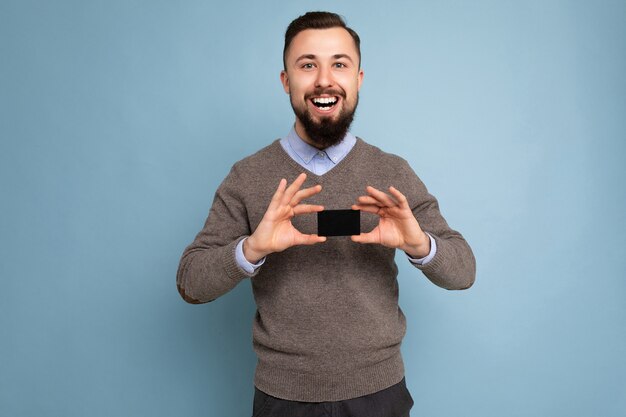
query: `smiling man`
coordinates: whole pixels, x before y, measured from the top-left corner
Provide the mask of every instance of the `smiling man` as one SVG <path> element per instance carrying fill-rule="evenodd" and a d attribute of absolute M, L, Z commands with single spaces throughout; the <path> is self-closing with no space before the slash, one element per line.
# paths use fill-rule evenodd
<path fill-rule="evenodd" d="M 398 304 L 397 267 L 393 259 L 397 248 L 405 253 L 404 257 L 435 284 L 446 289 L 468 289 L 474 282 L 475 262 L 471 249 L 461 235 L 450 228 L 440 212 L 436 201 L 403 158 L 384 152 L 348 132 L 358 103 L 358 93 L 363 80 L 359 37 L 337 14 L 312 11 L 294 20 L 286 30 L 281 81 L 296 116 L 294 125 L 288 135 L 235 164 L 218 189 L 205 226 L 183 253 L 177 276 L 177 288 L 184 299 L 191 303 L 208 303 L 227 292 L 244 279 L 250 278 L 258 311 L 253 326 L 253 345 L 258 358 L 255 380 L 254 416 L 369 416 L 390 417 L 407 416 L 414 402 L 406 388 L 400 346 L 406 330 L 405 318 Z M 315 213 L 334 209 L 351 209 L 362 214 L 359 221 L 362 232 L 347 236 L 319 236 Z"/>
<path fill-rule="evenodd" d="M 290 96 L 291 104 L 296 116 L 295 130 L 299 137 L 315 147 L 326 148 L 339 143 L 345 136 L 353 119 L 358 101 L 358 94 L 363 78 L 363 72 L 360 68 L 360 55 L 357 44 L 358 36 L 342 27 L 334 27 L 323 30 L 308 29 L 295 33 L 297 27 L 293 27 L 291 32 L 287 32 L 287 43 L 284 54 L 284 62 L 285 70 L 281 72 L 281 80 L 285 90 Z"/>

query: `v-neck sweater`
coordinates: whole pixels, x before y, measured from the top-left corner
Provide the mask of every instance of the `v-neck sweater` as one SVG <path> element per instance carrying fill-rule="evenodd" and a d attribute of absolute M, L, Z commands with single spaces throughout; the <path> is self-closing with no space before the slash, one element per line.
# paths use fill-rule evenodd
<path fill-rule="evenodd" d="M 253 325 L 253 344 L 258 360 L 254 384 L 265 393 L 283 399 L 311 402 L 338 401 L 374 393 L 399 382 L 404 375 L 400 346 L 406 330 L 405 317 L 398 304 L 397 267 L 394 260 L 395 250 L 381 245 L 354 243 L 347 237 L 329 237 L 326 242 L 310 246 L 297 246 L 267 256 L 264 265 L 251 274 L 239 267 L 235 259 L 235 248 L 238 242 L 252 233 L 260 222 L 282 177 L 290 182 L 306 170 L 290 157 L 277 140 L 256 153 L 236 163 L 218 189 L 204 227 L 183 253 L 177 275 L 177 286 L 183 298 L 192 303 L 209 302 L 226 293 L 241 281 L 250 277 L 257 310 Z M 461 234 L 450 228 L 440 212 L 437 202 L 404 159 L 384 152 L 357 137 L 357 142 L 344 159 L 328 172 L 320 176 L 308 172 L 303 188 L 321 184 L 323 190 L 303 203 L 324 205 L 325 209 L 349 209 L 365 191 L 367 184 L 384 191 L 392 185 L 405 195 L 420 226 L 436 240 L 437 254 L 427 265 L 417 266 L 436 285 L 449 289 L 465 289 L 473 284 L 475 273 L 475 261 L 471 249 Z M 292 218 L 292 224 L 301 232 L 315 234 L 317 227 L 315 213 Z M 378 216 L 361 212 L 361 231 L 368 232 L 378 224 Z"/>

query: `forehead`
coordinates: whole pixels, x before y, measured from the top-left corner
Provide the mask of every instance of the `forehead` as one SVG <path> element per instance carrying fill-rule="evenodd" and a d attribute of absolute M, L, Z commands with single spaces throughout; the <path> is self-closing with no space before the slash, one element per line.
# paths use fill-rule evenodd
<path fill-rule="evenodd" d="M 349 33 L 344 28 L 336 27 L 338 28 L 320 29 L 309 29 L 299 32 L 293 39 L 287 51 L 287 60 L 290 61 L 297 59 L 300 55 L 314 55 L 321 58 L 327 58 L 339 54 L 345 54 L 350 56 L 356 61 L 358 58 L 358 53 L 353 39 Z"/>

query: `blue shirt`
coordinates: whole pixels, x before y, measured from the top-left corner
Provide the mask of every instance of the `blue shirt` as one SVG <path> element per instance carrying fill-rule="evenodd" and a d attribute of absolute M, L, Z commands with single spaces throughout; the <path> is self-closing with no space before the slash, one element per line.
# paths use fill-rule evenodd
<path fill-rule="evenodd" d="M 280 140 L 280 144 L 289 156 L 309 171 L 320 176 L 326 173 L 336 166 L 352 149 L 356 143 L 356 138 L 349 131 L 341 142 L 325 149 L 321 150 L 307 143 L 299 137 L 294 128 L 292 128 L 288 135 Z"/>
<path fill-rule="evenodd" d="M 336 166 L 352 149 L 356 143 L 356 138 L 349 131 L 342 141 L 337 144 L 321 150 L 307 143 L 299 137 L 294 126 L 291 130 L 288 135 L 281 139 L 280 143 L 287 154 L 304 168 L 313 173 L 319 176 L 323 175 Z M 246 239 L 242 239 L 236 247 L 236 259 L 239 266 L 249 273 L 252 273 L 264 263 L 265 258 L 254 264 L 250 263 L 245 257 L 243 253 L 243 243 Z M 436 243 L 432 236 L 427 233 L 430 239 L 431 249 L 429 254 L 425 258 L 415 259 L 407 256 L 411 263 L 417 265 L 424 265 L 434 258 L 436 251 Z"/>

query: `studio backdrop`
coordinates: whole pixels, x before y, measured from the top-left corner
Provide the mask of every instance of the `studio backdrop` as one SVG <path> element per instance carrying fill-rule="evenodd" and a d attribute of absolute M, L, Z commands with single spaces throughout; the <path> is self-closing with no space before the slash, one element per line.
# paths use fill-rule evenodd
<path fill-rule="evenodd" d="M 215 191 L 234 163 L 288 133 L 295 118 L 279 80 L 284 31 L 291 20 L 309 10 L 329 10 L 341 14 L 361 36 L 364 79 L 352 133 L 407 160 L 436 197 L 451 227 L 461 231 L 475 251 L 478 271 L 476 283 L 469 291 L 451 292 L 436 287 L 398 253 L 400 300 L 409 327 L 402 346 L 408 386 L 415 400 L 413 416 L 522 417 L 626 416 L 626 168 L 626 3 L 622 1 L 282 1 L 60 1 L 2 0 L 0 6 L 0 415 L 14 417 L 206 416 L 231 417 L 251 416 L 255 359 L 250 331 L 255 310 L 249 279 L 218 300 L 204 305 L 185 304 L 175 288 L 175 274 L 182 251 L 204 224 Z"/>

